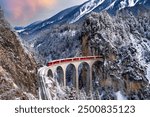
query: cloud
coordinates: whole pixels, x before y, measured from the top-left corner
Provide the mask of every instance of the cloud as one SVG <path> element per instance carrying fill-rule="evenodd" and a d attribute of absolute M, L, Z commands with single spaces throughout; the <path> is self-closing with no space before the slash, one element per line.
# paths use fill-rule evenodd
<path fill-rule="evenodd" d="M 42 20 L 43 20 L 50 17 L 54 15 L 60 11 L 66 8 L 68 8 L 75 5 L 78 5 L 88 0 L 0 0 L 0 4 L 3 8 L 5 13 L 5 15 L 8 21 L 14 26 L 21 25 L 21 26 L 30 24 L 31 23 L 35 21 Z"/>
<path fill-rule="evenodd" d="M 6 8 L 4 9 L 7 9 L 7 13 L 8 11 L 11 19 L 11 20 L 15 22 L 16 21 L 21 21 L 23 22 L 28 20 L 31 19 L 36 16 L 37 13 L 43 11 L 48 8 L 50 7 L 54 7 L 56 4 L 56 0 L 5 0 Z"/>

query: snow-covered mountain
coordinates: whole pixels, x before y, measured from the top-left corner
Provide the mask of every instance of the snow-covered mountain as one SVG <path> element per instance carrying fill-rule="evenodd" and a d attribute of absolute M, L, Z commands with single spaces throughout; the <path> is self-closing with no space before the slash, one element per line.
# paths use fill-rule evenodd
<path fill-rule="evenodd" d="M 63 11 L 48 19 L 38 23 L 34 23 L 24 28 L 24 30 L 18 34 L 22 37 L 23 42 L 27 43 L 29 47 L 35 50 L 35 54 L 42 62 L 46 63 L 52 60 L 77 56 L 100 55 L 105 57 L 105 61 L 103 65 L 99 64 L 95 64 L 98 66 L 93 71 L 94 77 L 93 82 L 94 90 L 93 95 L 93 99 L 150 99 L 150 89 L 149 85 L 150 79 L 150 17 L 150 0 L 89 0 L 81 5 L 69 8 Z M 79 72 L 80 79 L 81 79 L 83 73 Z M 96 81 L 99 81 L 97 86 Z M 87 55 L 83 55 L 84 52 Z"/>
<path fill-rule="evenodd" d="M 34 48 L 36 52 L 41 53 L 40 55 L 45 56 L 44 59 L 46 58 L 46 62 L 48 60 L 66 57 L 68 57 L 79 54 L 80 53 L 76 52 L 75 48 L 78 48 L 79 39 L 77 38 L 81 35 L 79 34 L 81 31 L 82 23 L 87 16 L 92 12 L 96 12 L 99 13 L 103 11 L 107 11 L 111 16 L 115 16 L 117 12 L 121 11 L 123 9 L 127 9 L 133 13 L 133 14 L 137 14 L 140 11 L 150 9 L 150 1 L 148 0 L 90 0 L 78 6 L 75 6 L 64 10 L 52 17 L 43 21 L 38 21 L 31 24 L 23 28 L 17 28 L 20 30 L 16 30 L 22 38 L 24 43 L 28 45 L 30 49 Z M 74 52 L 70 52 L 71 54 L 67 56 L 65 55 L 67 54 L 65 50 L 67 49 L 66 46 L 67 42 L 70 37 L 69 44 L 71 41 L 72 45 L 72 46 L 75 51 Z M 56 48 L 59 42 L 61 42 L 61 48 L 64 48 L 62 49 L 58 48 L 62 52 L 57 52 L 55 48 L 54 48 L 50 45 L 55 45 Z M 56 53 L 51 55 L 48 53 L 52 53 L 54 52 Z M 72 36 L 75 35 L 77 36 Z M 51 50 L 52 52 L 49 51 Z"/>
<path fill-rule="evenodd" d="M 21 33 L 21 31 L 28 34 L 32 34 L 32 33 L 49 27 L 55 24 L 73 23 L 80 21 L 83 18 L 88 14 L 92 12 L 98 12 L 105 11 L 105 10 L 109 12 L 109 13 L 113 15 L 119 10 L 126 8 L 133 7 L 139 5 L 141 5 L 145 7 L 149 8 L 150 4 L 150 1 L 148 0 L 90 0 L 78 6 L 76 6 L 66 9 L 62 11 L 50 18 L 43 21 L 37 22 L 30 25 L 26 27 L 20 31 Z M 136 9 L 134 12 L 138 12 Z"/>
<path fill-rule="evenodd" d="M 62 57 L 64 58 L 69 56 L 72 54 L 76 56 L 75 54 L 77 50 L 82 52 L 78 56 L 84 56 L 81 54 L 86 52 L 86 55 L 100 55 L 105 58 L 105 62 L 101 63 L 96 63 L 97 67 L 93 68 L 93 79 L 92 81 L 93 85 L 93 89 L 92 96 L 89 98 L 84 92 L 80 92 L 77 99 L 105 99 L 103 100 L 112 99 L 128 99 L 132 100 L 137 99 L 150 99 L 150 64 L 150 11 L 146 11 L 141 13 L 137 16 L 135 16 L 127 10 L 124 10 L 119 12 L 116 16 L 111 17 L 107 12 L 95 13 L 91 13 L 85 20 L 81 28 L 76 28 L 82 32 L 80 33 L 76 33 L 73 36 L 71 32 L 72 30 L 68 28 L 68 30 L 64 30 L 56 28 L 55 34 L 51 33 L 46 33 L 41 36 L 42 39 L 39 38 L 40 45 L 38 48 L 40 54 L 45 54 L 45 56 L 50 56 L 54 59 L 54 56 L 58 58 Z M 50 96 L 50 99 L 62 99 L 68 94 L 64 91 L 64 95 L 60 97 L 58 92 L 62 92 L 63 88 L 59 86 L 62 90 L 57 91 L 58 96 L 54 94 Z M 39 76 L 44 78 L 48 80 L 47 76 L 47 72 L 48 67 L 43 68 L 39 71 L 42 73 L 44 72 L 45 74 Z M 52 82 L 48 88 L 51 93 L 55 92 L 56 88 L 55 82 Z M 78 86 L 83 88 L 80 89 L 84 89 L 82 82 L 86 81 L 82 75 L 82 72 L 79 72 L 79 79 L 81 80 L 81 84 Z M 75 35 L 80 35 L 80 36 L 75 38 Z M 69 73 L 73 70 L 71 70 L 66 73 Z M 54 78 L 57 79 L 58 75 Z M 52 78 L 49 80 L 52 81 Z"/>

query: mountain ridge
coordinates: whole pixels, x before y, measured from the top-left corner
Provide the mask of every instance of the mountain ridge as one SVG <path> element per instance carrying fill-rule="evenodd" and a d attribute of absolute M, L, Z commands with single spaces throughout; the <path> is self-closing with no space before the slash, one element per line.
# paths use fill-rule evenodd
<path fill-rule="evenodd" d="M 148 6 L 150 6 L 150 2 L 147 0 L 136 0 L 134 4 L 134 0 L 131 0 L 133 2 L 129 2 L 130 0 L 98 0 L 90 0 L 80 5 L 71 7 L 63 10 L 58 13 L 55 15 L 47 19 L 40 22 L 35 25 L 32 25 L 35 23 L 29 24 L 34 26 L 33 27 L 29 27 L 29 25 L 24 28 L 20 32 L 24 33 L 31 34 L 39 30 L 45 29 L 47 27 L 57 24 L 71 23 L 75 23 L 79 21 L 84 17 L 90 13 L 93 12 L 100 12 L 105 10 L 109 13 L 113 15 L 119 10 L 126 8 L 133 7 L 139 4 L 141 5 Z M 146 7 L 148 8 L 150 7 Z M 15 29 L 17 29 L 16 27 Z"/>
<path fill-rule="evenodd" d="M 95 63 L 96 67 L 93 71 L 93 84 L 94 88 L 93 93 L 93 99 L 117 99 L 118 92 L 126 99 L 150 99 L 150 89 L 149 85 L 150 81 L 150 34 L 150 11 L 149 7 L 144 7 L 149 5 L 149 1 L 145 2 L 140 0 L 133 2 L 128 3 L 128 0 L 120 0 L 127 3 L 121 6 L 119 0 L 109 0 L 101 1 L 104 5 L 100 4 L 100 0 L 90 0 L 83 4 L 78 6 L 71 10 L 69 14 L 66 14 L 66 20 L 61 20 L 61 23 L 57 22 L 56 25 L 46 25 L 41 28 L 42 25 L 38 25 L 39 27 L 37 30 L 25 31 L 21 33 L 22 38 L 27 42 L 29 46 L 33 48 L 37 52 L 37 56 L 42 58 L 36 58 L 42 60 L 41 64 L 45 64 L 53 60 L 76 57 L 85 56 L 90 56 L 101 55 L 105 57 L 105 61 L 101 63 Z M 82 7 L 81 11 L 86 11 L 92 9 L 91 13 L 87 14 L 83 17 L 77 22 L 73 23 L 69 23 L 73 18 L 77 18 L 80 14 L 80 8 Z M 82 89 L 85 79 L 83 72 L 79 72 L 80 86 Z M 100 7 L 88 7 L 87 3 L 95 4 Z M 57 79 L 60 74 L 56 71 L 55 79 Z M 116 14 L 108 13 L 116 10 Z M 96 8 L 96 14 L 93 9 L 93 8 Z M 67 74 L 71 74 L 69 69 Z M 85 98 L 89 99 L 86 95 Z M 71 15 L 72 17 L 67 18 Z M 48 22 L 43 21 L 44 23 Z M 93 2 L 96 1 L 96 3 Z"/>

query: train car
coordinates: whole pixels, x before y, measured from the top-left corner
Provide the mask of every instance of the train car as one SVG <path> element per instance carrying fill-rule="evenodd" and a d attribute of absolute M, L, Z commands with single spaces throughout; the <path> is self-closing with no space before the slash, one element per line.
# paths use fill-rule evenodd
<path fill-rule="evenodd" d="M 80 58 L 80 60 L 87 60 L 87 58 Z"/>
<path fill-rule="evenodd" d="M 90 60 L 95 58 L 91 56 L 89 57 L 83 57 L 79 59 L 81 60 Z"/>
<path fill-rule="evenodd" d="M 99 59 L 103 57 L 97 56 L 96 55 L 96 59 Z"/>
<path fill-rule="evenodd" d="M 69 62 L 73 60 L 72 58 L 70 59 L 71 58 L 67 59 L 61 60 L 61 62 Z"/>
<path fill-rule="evenodd" d="M 99 56 L 84 56 L 86 57 L 82 57 L 70 58 L 63 59 L 52 61 L 54 62 L 49 62 L 48 61 L 47 66 L 51 66 L 57 64 L 65 62 L 63 63 L 67 62 L 76 61 L 84 60 L 82 61 L 86 60 L 84 61 L 88 60 L 97 59 L 103 58 Z"/>
<path fill-rule="evenodd" d="M 81 59 L 79 58 L 73 58 L 73 61 L 77 61 Z"/>
<path fill-rule="evenodd" d="M 46 64 L 48 65 L 46 66 L 51 66 L 52 64 L 52 62 L 50 62 Z"/>
<path fill-rule="evenodd" d="M 58 60 L 56 61 L 54 61 L 53 64 L 57 64 L 61 62 Z"/>

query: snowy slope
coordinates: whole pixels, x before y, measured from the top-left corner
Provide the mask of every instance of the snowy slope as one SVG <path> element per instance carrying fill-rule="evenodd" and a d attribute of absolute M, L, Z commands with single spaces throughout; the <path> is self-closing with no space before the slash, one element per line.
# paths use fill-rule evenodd
<path fill-rule="evenodd" d="M 89 37 L 89 47 L 93 47 L 91 50 L 95 49 L 99 49 L 98 52 L 109 58 L 104 64 L 107 70 L 105 74 L 108 80 L 105 85 L 102 82 L 103 88 L 99 87 L 96 89 L 91 99 L 150 99 L 150 87 L 147 88 L 147 85 L 150 80 L 150 29 L 149 12 L 143 12 L 139 15 L 134 15 L 126 10 L 132 10 L 135 14 L 138 10 L 141 11 L 141 8 L 145 9 L 145 7 L 149 6 L 149 0 L 89 0 L 81 5 L 70 8 L 63 11 L 48 19 L 34 25 L 31 24 L 32 28 L 27 27 L 22 33 L 24 37 L 31 47 L 34 48 L 39 58 L 40 55 L 43 60 L 40 60 L 46 64 L 49 61 L 62 58 L 78 56 L 82 56 L 81 43 L 81 34 L 87 31 Z M 42 74 L 39 75 L 41 79 L 46 81 L 45 84 L 48 84 L 48 89 L 46 86 L 41 85 L 39 89 L 39 95 L 45 92 L 45 99 L 67 99 L 66 92 L 55 80 L 51 78 L 48 81 L 47 73 L 42 73 L 48 70 L 44 67 L 38 71 Z M 101 78 L 101 69 L 96 73 L 96 78 Z M 81 90 L 82 94 L 78 97 L 85 97 L 80 99 L 87 99 L 84 95 L 85 92 Z M 97 98 L 97 92 L 101 95 Z M 98 51 L 92 52 L 93 55 Z M 94 11 L 99 13 L 90 13 Z M 113 60 L 115 55 L 116 60 Z M 102 12 L 100 11 L 109 11 L 107 12 Z M 110 86 L 112 82 L 113 86 Z M 54 86 L 55 83 L 58 86 Z M 120 10 L 117 14 L 116 12 Z"/>
<path fill-rule="evenodd" d="M 74 14 L 72 13 L 78 10 L 78 6 L 74 6 L 74 7 L 69 8 L 62 11 L 58 13 L 50 18 L 43 21 L 41 21 L 35 22 L 25 27 L 23 31 L 22 32 L 22 33 L 26 33 L 30 34 L 36 31 L 47 28 L 49 26 L 60 23 L 60 22 L 64 23 L 65 21 L 69 19 L 69 17 L 72 17 L 69 15 Z"/>
<path fill-rule="evenodd" d="M 81 6 L 79 15 L 74 18 L 70 23 L 73 23 L 77 21 L 85 15 L 91 12 L 92 11 L 106 0 L 92 0 L 86 3 L 82 6 Z"/>
<path fill-rule="evenodd" d="M 137 5 L 146 5 L 150 6 L 150 1 L 148 0 L 90 0 L 78 6 L 75 6 L 64 10 L 60 12 L 52 17 L 41 22 L 35 23 L 32 24 L 24 28 L 24 30 L 21 30 L 24 35 L 24 33 L 31 34 L 34 32 L 39 31 L 43 29 L 45 29 L 55 24 L 73 23 L 80 21 L 83 18 L 88 14 L 92 12 L 92 11 L 96 12 L 100 12 L 106 10 L 111 14 L 113 14 L 117 13 L 115 12 L 124 8 L 133 7 Z"/>

